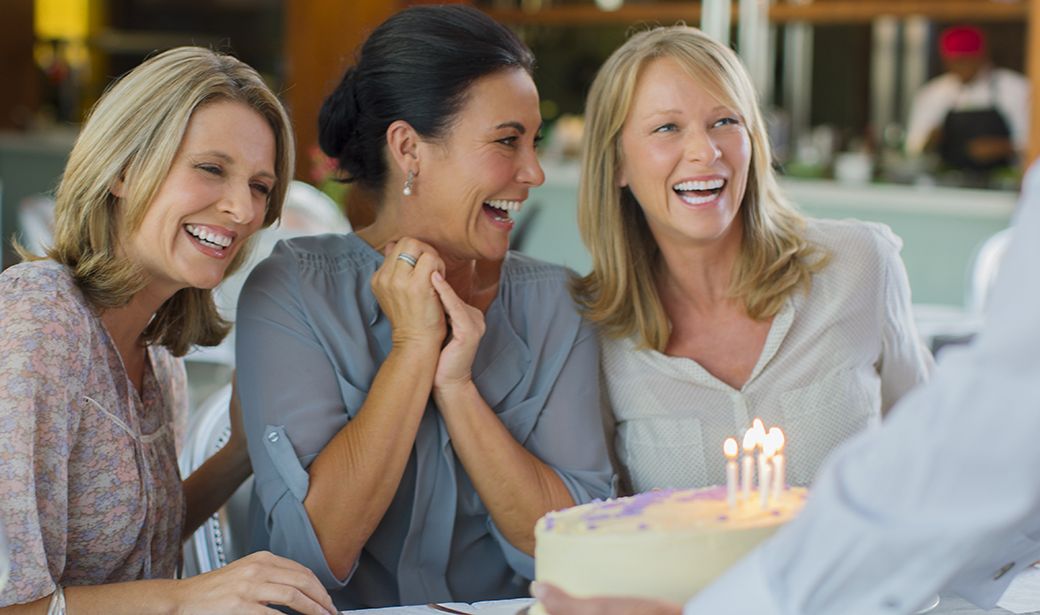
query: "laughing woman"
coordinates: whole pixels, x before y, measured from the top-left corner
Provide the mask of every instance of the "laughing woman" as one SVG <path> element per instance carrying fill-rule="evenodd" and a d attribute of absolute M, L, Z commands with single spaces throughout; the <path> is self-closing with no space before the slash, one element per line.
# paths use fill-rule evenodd
<path fill-rule="evenodd" d="M 376 28 L 321 112 L 321 145 L 351 179 L 380 196 L 376 222 L 355 234 L 287 240 L 254 270 L 240 297 L 237 345 L 239 382 L 259 505 L 253 507 L 255 543 L 313 568 L 341 608 L 524 596 L 533 571 L 534 523 L 544 512 L 608 495 L 612 478 L 599 413 L 597 340 L 568 295 L 567 271 L 508 251 L 511 216 L 544 178 L 534 149 L 541 123 L 538 95 L 531 77 L 532 56 L 515 35 L 474 8 L 451 5 L 408 8 Z"/>
<path fill-rule="evenodd" d="M 216 510 L 250 473 L 242 429 L 235 428 L 227 445 L 181 484 L 176 455 L 186 409 L 186 381 L 181 357 L 193 344 L 216 345 L 230 327 L 218 315 L 209 293 L 242 259 L 246 238 L 278 218 L 292 169 L 293 140 L 285 110 L 253 69 L 234 58 L 199 48 L 179 48 L 156 56 L 126 75 L 102 97 L 81 129 L 57 193 L 54 245 L 46 256 L 10 268 L 0 275 L 0 476 L 0 519 L 8 534 L 11 553 L 11 580 L 0 596 L 0 614 L 97 615 L 180 613 L 269 613 L 268 604 L 283 604 L 310 615 L 326 614 L 333 606 L 317 579 L 302 566 L 269 553 L 255 554 L 212 573 L 174 581 L 183 539 Z"/>
<path fill-rule="evenodd" d="M 774 174 L 766 132 L 751 81 L 736 54 L 696 29 L 681 26 L 652 29 L 635 35 L 607 59 L 592 85 L 586 108 L 586 135 L 579 200 L 579 224 L 594 267 L 575 290 L 587 313 L 603 330 L 603 368 L 615 431 L 614 442 L 623 480 L 631 490 L 721 484 L 725 479 L 725 460 L 719 449 L 727 436 L 743 433 L 755 416 L 783 428 L 789 438 L 788 475 L 795 484 L 807 484 L 828 452 L 847 437 L 879 421 L 900 396 L 928 377 L 932 359 L 918 339 L 911 314 L 910 291 L 896 236 L 881 224 L 803 218 L 782 196 Z"/>

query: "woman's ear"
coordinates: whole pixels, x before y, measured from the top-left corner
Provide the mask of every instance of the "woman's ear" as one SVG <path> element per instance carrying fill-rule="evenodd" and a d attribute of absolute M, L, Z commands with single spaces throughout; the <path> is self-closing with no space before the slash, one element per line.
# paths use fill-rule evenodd
<path fill-rule="evenodd" d="M 629 183 L 628 179 L 623 167 L 618 169 L 616 177 L 616 184 L 618 188 L 624 188 L 628 187 Z"/>
<path fill-rule="evenodd" d="M 414 175 L 419 175 L 419 149 L 420 139 L 419 135 L 409 123 L 403 120 L 396 120 L 389 125 L 386 132 L 387 148 L 391 159 L 398 168 L 403 176 L 410 172 Z"/>
<path fill-rule="evenodd" d="M 109 192 L 114 196 L 118 198 L 125 198 L 126 194 L 126 185 L 124 177 L 122 175 L 110 184 Z"/>

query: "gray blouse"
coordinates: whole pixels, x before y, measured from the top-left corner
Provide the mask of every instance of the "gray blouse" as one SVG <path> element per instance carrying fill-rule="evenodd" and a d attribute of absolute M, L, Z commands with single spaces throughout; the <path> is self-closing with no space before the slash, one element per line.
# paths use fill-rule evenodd
<path fill-rule="evenodd" d="M 346 578 L 336 578 L 328 566 L 303 505 L 309 482 L 307 467 L 337 432 L 358 413 L 376 373 L 391 348 L 391 327 L 370 289 L 370 279 L 384 258 L 355 234 L 297 238 L 279 243 L 270 257 L 253 271 L 242 292 L 238 306 L 237 347 L 238 382 L 255 481 L 251 520 L 252 547 L 289 557 L 311 568 L 329 589 L 339 609 L 447 601 L 472 601 L 523 596 L 533 573 L 533 559 L 513 547 L 499 532 L 452 448 L 446 426 L 430 398 L 408 464 L 388 510 Z M 485 400 L 518 442 L 556 471 L 578 504 L 611 495 L 612 476 L 600 415 L 597 341 L 592 327 L 580 318 L 567 290 L 568 270 L 510 252 L 503 263 L 499 294 L 486 312 L 487 329 L 473 363 L 474 382 Z M 343 497 L 352 497 L 351 485 L 343 484 Z"/>

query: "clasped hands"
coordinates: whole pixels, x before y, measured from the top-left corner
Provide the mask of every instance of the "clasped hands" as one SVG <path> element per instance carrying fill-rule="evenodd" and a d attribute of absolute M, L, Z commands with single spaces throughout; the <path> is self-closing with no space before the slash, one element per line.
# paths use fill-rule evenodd
<path fill-rule="evenodd" d="M 382 310 L 391 322 L 394 347 L 414 347 L 439 352 L 433 385 L 435 389 L 442 390 L 469 385 L 472 381 L 472 365 L 479 342 L 485 331 L 484 315 L 481 311 L 462 300 L 445 279 L 445 263 L 433 247 L 416 239 L 405 238 L 388 244 L 384 248 L 385 261 L 375 273 L 371 282 L 372 290 Z"/>

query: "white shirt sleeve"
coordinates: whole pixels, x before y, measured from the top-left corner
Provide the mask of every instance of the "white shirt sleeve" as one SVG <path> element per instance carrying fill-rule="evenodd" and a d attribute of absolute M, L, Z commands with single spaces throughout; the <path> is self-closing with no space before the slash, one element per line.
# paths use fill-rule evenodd
<path fill-rule="evenodd" d="M 922 342 L 914 322 L 910 285 L 905 266 L 899 254 L 903 242 L 886 228 L 889 248 L 880 250 L 883 259 L 884 273 L 884 299 L 881 303 L 882 311 L 881 345 L 882 350 L 878 368 L 881 379 L 881 411 L 886 417 L 890 410 L 902 397 L 919 384 L 927 381 L 935 367 L 932 355 Z"/>
<path fill-rule="evenodd" d="M 960 85 L 958 79 L 948 74 L 944 74 L 926 83 L 914 96 L 908 120 L 905 147 L 908 154 L 917 155 L 922 153 L 932 131 L 941 126 L 947 113 L 955 103 Z"/>
<path fill-rule="evenodd" d="M 970 347 L 948 351 L 929 384 L 909 394 L 894 409 L 881 429 L 862 434 L 837 450 L 826 463 L 800 516 L 686 605 L 685 614 L 809 615 L 907 613 L 945 587 L 986 608 L 993 605 L 1017 572 L 1037 559 L 1040 549 L 1040 450 L 1036 442 L 1040 426 L 1040 282 L 1035 270 L 1040 258 L 1040 163 L 1030 173 L 1013 238 L 1001 269 L 984 330 Z"/>
<path fill-rule="evenodd" d="M 1021 151 L 1026 150 L 1029 131 L 1029 108 L 1030 92 L 1029 81 L 1021 75 L 1012 71 L 1002 69 L 998 69 L 997 76 L 997 106 L 1007 120 L 1015 148 Z"/>

